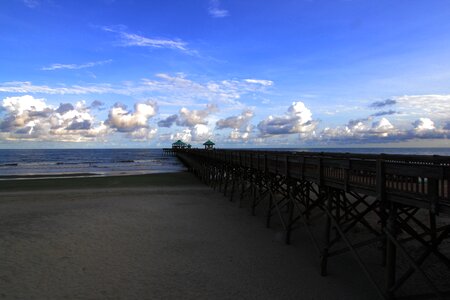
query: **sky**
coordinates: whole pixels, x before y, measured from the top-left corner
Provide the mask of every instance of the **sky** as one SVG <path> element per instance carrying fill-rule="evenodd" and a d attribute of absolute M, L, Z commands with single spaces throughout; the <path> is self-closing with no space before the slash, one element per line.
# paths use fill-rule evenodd
<path fill-rule="evenodd" d="M 85 148 L 168 147 L 178 138 L 199 148 L 208 139 L 213 140 L 219 148 L 285 147 L 450 147 L 450 1 L 444 0 L 201 0 L 76 0 L 2 0 L 0 4 L 0 148 Z"/>

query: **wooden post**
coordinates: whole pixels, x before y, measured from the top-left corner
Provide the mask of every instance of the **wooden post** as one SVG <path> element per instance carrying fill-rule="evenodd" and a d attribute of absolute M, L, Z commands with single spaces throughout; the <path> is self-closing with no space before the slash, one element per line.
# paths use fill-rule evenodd
<path fill-rule="evenodd" d="M 394 291 L 391 289 L 395 286 L 396 278 L 396 245 L 387 237 L 386 254 L 386 294 L 388 299 L 394 299 Z M 390 202 L 389 216 L 388 216 L 386 229 L 395 239 L 397 235 L 397 204 L 394 202 Z"/>
<path fill-rule="evenodd" d="M 388 216 L 387 213 L 386 190 L 386 185 L 385 164 L 384 160 L 381 155 L 381 157 L 377 159 L 376 164 L 376 200 L 379 201 L 380 212 L 380 216 L 381 232 L 383 233 L 386 228 L 386 224 Z M 382 252 L 381 263 L 384 267 L 386 264 L 386 249 L 387 237 L 385 236 L 382 240 Z"/>
<path fill-rule="evenodd" d="M 324 240 L 325 245 L 322 251 L 321 264 L 321 275 L 326 277 L 327 273 L 327 264 L 329 248 L 331 229 L 331 218 L 329 214 L 327 214 L 325 231 Z M 328 195 L 323 195 L 323 197 L 327 197 L 326 201 L 326 205 L 325 209 L 327 209 L 331 215 L 332 209 L 332 202 L 333 202 L 331 189 L 327 188 L 325 193 Z"/>

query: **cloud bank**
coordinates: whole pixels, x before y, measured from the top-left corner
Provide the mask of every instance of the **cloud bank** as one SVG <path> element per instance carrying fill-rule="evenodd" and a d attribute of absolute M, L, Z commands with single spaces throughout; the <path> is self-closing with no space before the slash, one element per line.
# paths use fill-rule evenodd
<path fill-rule="evenodd" d="M 45 99 L 39 98 L 35 98 L 30 95 L 15 97 L 7 97 L 2 101 L 1 105 L 4 117 L 0 121 L 0 135 L 3 139 L 10 140 L 33 140 L 46 141 L 50 140 L 63 141 L 85 141 L 95 139 L 100 139 L 110 132 L 109 128 L 102 122 L 96 122 L 90 110 L 82 100 L 73 105 L 69 103 L 62 103 L 56 108 L 46 103 Z"/>

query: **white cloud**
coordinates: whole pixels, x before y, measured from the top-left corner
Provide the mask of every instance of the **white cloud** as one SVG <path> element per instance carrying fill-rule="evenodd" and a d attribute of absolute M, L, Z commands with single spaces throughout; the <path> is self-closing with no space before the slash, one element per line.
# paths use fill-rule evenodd
<path fill-rule="evenodd" d="M 191 129 L 187 128 L 186 128 L 181 131 L 182 132 L 177 132 L 170 135 L 170 140 L 174 141 L 178 140 L 182 140 L 182 141 L 187 143 L 191 142 L 192 138 Z"/>
<path fill-rule="evenodd" d="M 364 142 L 381 141 L 389 137 L 398 136 L 400 133 L 391 123 L 388 119 L 384 118 L 374 122 L 371 125 L 367 124 L 372 118 L 366 118 L 368 119 L 351 120 L 345 127 L 329 128 L 325 128 L 320 135 L 320 139 L 336 142 Z"/>
<path fill-rule="evenodd" d="M 49 107 L 45 102 L 43 98 L 37 99 L 30 95 L 25 95 L 18 97 L 6 97 L 2 102 L 2 107 L 7 110 L 7 111 L 16 115 L 22 115 L 26 111 L 42 111 Z"/>
<path fill-rule="evenodd" d="M 448 120 L 448 116 L 450 115 L 450 94 L 443 94 L 441 95 L 407 95 L 393 98 L 396 100 L 397 106 L 402 112 L 410 116 L 424 116 L 438 120 Z"/>
<path fill-rule="evenodd" d="M 73 105 L 69 103 L 63 103 L 57 108 L 47 104 L 45 99 L 38 99 L 28 95 L 17 97 L 7 97 L 1 102 L 1 106 L 4 110 L 3 117 L 0 121 L 0 130 L 2 138 L 10 140 L 63 141 L 86 141 L 101 138 L 111 131 L 101 122 L 96 122 L 95 118 L 82 100 Z"/>
<path fill-rule="evenodd" d="M 208 126 L 203 124 L 198 124 L 194 126 L 192 132 L 192 141 L 205 141 L 211 138 L 212 134 Z"/>
<path fill-rule="evenodd" d="M 128 137 L 135 141 L 148 141 L 152 139 L 156 136 L 157 132 L 157 128 L 140 128 L 136 130 L 129 133 L 128 132 Z"/>
<path fill-rule="evenodd" d="M 23 0 L 21 1 L 25 4 L 24 5 L 30 8 L 34 8 L 40 5 L 40 1 L 38 0 Z"/>
<path fill-rule="evenodd" d="M 437 128 L 431 119 L 422 117 L 412 123 L 413 128 L 396 128 L 391 122 L 385 118 L 383 118 L 378 121 L 373 122 L 370 127 L 367 123 L 370 119 L 361 119 L 361 121 L 348 123 L 350 124 L 344 127 L 330 128 L 325 128 L 320 134 L 318 140 L 343 144 L 350 143 L 375 143 L 398 142 L 406 141 L 416 139 L 447 139 L 450 135 L 450 131 L 444 126 Z"/>
<path fill-rule="evenodd" d="M 264 86 L 271 86 L 273 85 L 273 81 L 268 80 L 254 79 L 245 79 L 244 81 L 248 83 L 257 84 Z"/>
<path fill-rule="evenodd" d="M 118 104 L 111 108 L 109 112 L 107 123 L 111 128 L 114 128 L 121 132 L 130 132 L 135 131 L 142 128 L 148 128 L 148 120 L 156 114 L 157 110 L 157 106 L 155 102 L 150 101 L 142 103 L 136 103 L 134 107 L 134 112 L 127 111 L 125 106 Z"/>
<path fill-rule="evenodd" d="M 381 118 L 380 120 L 372 123 L 371 133 L 372 131 L 374 134 L 378 134 L 382 136 L 388 136 L 390 132 L 391 132 L 394 130 L 394 126 L 390 123 L 390 121 L 385 118 Z"/>
<path fill-rule="evenodd" d="M 71 70 L 75 69 L 79 69 L 90 68 L 96 66 L 107 64 L 112 62 L 112 60 L 103 60 L 105 61 L 90 62 L 82 64 L 53 64 L 47 67 L 44 67 L 40 69 L 43 70 L 52 70 L 67 69 L 71 69 Z"/>
<path fill-rule="evenodd" d="M 223 9 L 220 8 L 220 4 L 219 0 L 210 0 L 209 7 L 209 9 L 208 10 L 210 15 L 215 18 L 221 18 L 229 16 L 229 12 L 227 10 Z"/>
<path fill-rule="evenodd" d="M 207 125 L 201 124 L 196 124 L 196 125 L 190 128 L 184 128 L 183 130 L 170 134 L 170 140 L 173 141 L 180 140 L 186 143 L 197 142 L 203 142 L 211 138 L 212 137 L 212 133 L 210 129 Z"/>
<path fill-rule="evenodd" d="M 281 116 L 270 116 L 262 121 L 257 126 L 262 136 L 278 135 L 285 134 L 289 134 L 296 133 L 305 134 L 313 132 L 317 125 L 317 121 L 313 121 L 311 111 L 303 104 L 305 103 L 298 101 L 300 102 L 293 102 L 289 108 L 286 114 Z"/>
<path fill-rule="evenodd" d="M 250 139 L 250 135 L 252 131 L 253 127 L 250 125 L 248 125 L 248 126 L 242 129 L 234 128 L 236 129 L 231 130 L 229 136 L 229 140 L 232 142 L 246 142 Z"/>
<path fill-rule="evenodd" d="M 427 118 L 421 118 L 412 123 L 415 131 L 420 132 L 432 130 L 435 130 L 436 128 L 434 123 L 431 119 Z"/>
<path fill-rule="evenodd" d="M 72 94 L 76 95 L 85 94 L 103 94 L 107 93 L 122 94 L 129 94 L 125 89 L 115 88 L 108 84 L 96 85 L 92 85 L 82 86 L 76 85 L 68 87 L 64 86 L 56 87 L 51 87 L 44 85 L 35 85 L 30 82 L 6 82 L 0 84 L 0 92 L 17 93 L 32 93 L 53 94 L 57 94 L 61 95 Z"/>
<path fill-rule="evenodd" d="M 185 53 L 192 54 L 196 52 L 189 49 L 188 50 L 187 43 L 178 39 L 173 39 L 151 38 L 145 37 L 141 35 L 130 33 L 124 31 L 124 26 L 105 26 L 101 28 L 105 31 L 115 33 L 120 37 L 120 45 L 127 47 L 135 46 L 139 47 L 160 48 L 164 48 L 178 50 Z"/>
<path fill-rule="evenodd" d="M 13 93 L 30 93 L 53 94 L 65 95 L 68 94 L 80 95 L 87 94 L 108 94 L 129 95 L 133 96 L 138 95 L 152 94 L 153 98 L 157 92 L 160 98 L 159 102 L 166 105 L 197 104 L 198 100 L 205 100 L 230 104 L 237 106 L 243 106 L 238 100 L 244 95 L 262 93 L 266 91 L 267 86 L 253 83 L 249 83 L 244 80 L 230 80 L 199 82 L 188 79 L 184 74 L 177 74 L 174 76 L 162 73 L 156 75 L 157 80 L 143 79 L 139 82 L 125 82 L 121 84 L 98 84 L 76 85 L 68 86 L 64 85 L 58 86 L 36 85 L 31 82 L 25 81 L 8 82 L 0 83 L 0 92 Z"/>
<path fill-rule="evenodd" d="M 253 111 L 249 109 L 245 109 L 241 114 L 237 116 L 233 116 L 223 119 L 218 120 L 216 123 L 216 128 L 219 129 L 229 128 L 233 129 L 230 134 L 230 138 L 233 139 L 242 138 L 244 135 L 246 139 L 250 131 L 246 129 L 250 127 L 249 124 L 250 121 L 253 117 Z M 241 133 L 242 129 L 245 131 Z"/>
<path fill-rule="evenodd" d="M 161 73 L 155 75 L 159 80 L 142 79 L 143 89 L 155 91 L 163 91 L 173 96 L 177 99 L 203 99 L 237 105 L 241 105 L 238 101 L 241 97 L 243 95 L 251 93 L 260 93 L 265 92 L 267 86 L 260 84 L 250 83 L 245 80 L 228 80 L 201 82 L 194 81 L 187 78 L 185 74 L 179 73 L 174 76 L 167 74 Z"/>
<path fill-rule="evenodd" d="M 213 113 L 217 111 L 217 106 L 212 104 L 208 104 L 205 109 L 201 110 L 190 110 L 184 107 L 180 109 L 179 116 L 176 121 L 177 125 L 180 126 L 192 127 L 198 124 L 204 124 L 202 125 L 208 124 L 207 117 Z"/>

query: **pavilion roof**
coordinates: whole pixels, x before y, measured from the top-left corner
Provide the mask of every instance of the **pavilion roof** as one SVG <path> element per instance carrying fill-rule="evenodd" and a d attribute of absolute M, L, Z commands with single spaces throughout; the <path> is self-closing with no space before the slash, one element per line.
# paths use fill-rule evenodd
<path fill-rule="evenodd" d="M 183 142 L 180 140 L 175 141 L 177 142 L 172 143 L 172 145 L 177 146 L 183 146 L 187 144 Z"/>
<path fill-rule="evenodd" d="M 204 143 L 202 144 L 205 145 L 215 145 L 215 143 L 210 140 L 209 140 Z"/>

